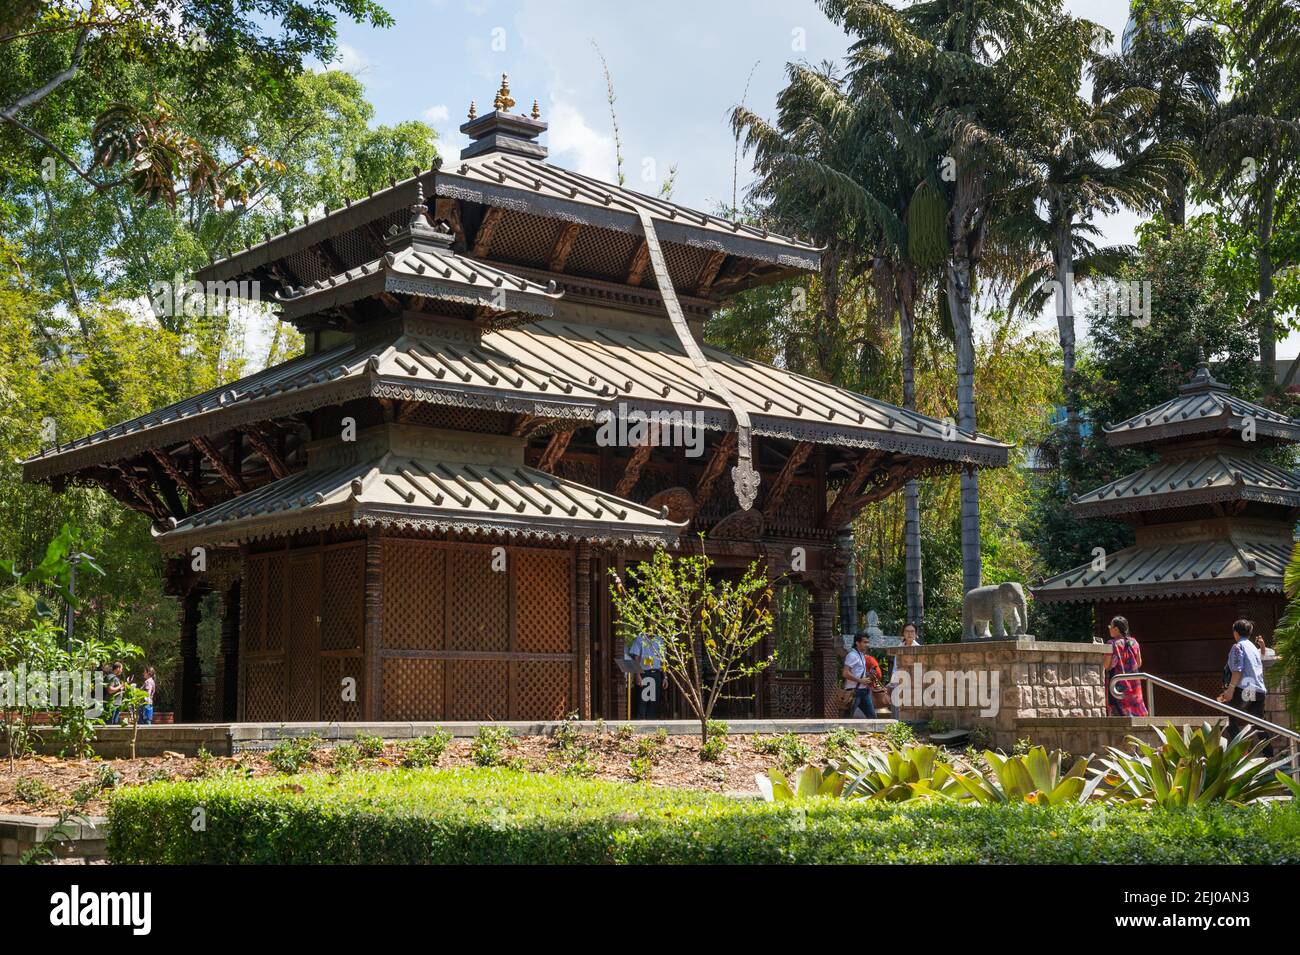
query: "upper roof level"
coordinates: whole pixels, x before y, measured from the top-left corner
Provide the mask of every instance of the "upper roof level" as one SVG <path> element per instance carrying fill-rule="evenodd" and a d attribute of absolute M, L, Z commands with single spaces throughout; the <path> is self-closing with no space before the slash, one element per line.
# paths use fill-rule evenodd
<path fill-rule="evenodd" d="M 1300 443 L 1300 421 L 1232 395 L 1224 384 L 1215 380 L 1210 372 L 1208 363 L 1202 360 L 1192 381 L 1180 386 L 1177 397 L 1105 429 L 1107 442 L 1114 447 L 1164 443 L 1208 436 L 1223 436 L 1244 442 L 1283 443 Z"/>
<path fill-rule="evenodd" d="M 433 167 L 380 191 L 209 264 L 194 275 L 201 282 L 258 283 L 259 294 L 283 302 L 299 299 L 284 315 L 304 330 L 360 324 L 374 317 L 336 295 L 320 298 L 317 312 L 304 310 L 303 291 L 344 284 L 342 277 L 373 273 L 377 260 L 391 252 L 391 235 L 410 228 L 412 206 L 423 205 L 434 228 L 451 236 L 447 252 L 468 261 L 491 263 L 508 282 L 530 281 L 546 287 L 553 280 L 565 298 L 663 316 L 663 308 L 651 269 L 640 215 L 647 212 L 654 221 L 674 290 L 688 318 L 700 321 L 727 295 L 819 268 L 821 251 L 811 244 L 578 174 L 550 163 L 539 137 L 546 129 L 535 104 L 532 116 L 511 112 L 514 103 L 504 82 L 494 110 L 484 115 L 475 114 L 460 128 L 472 140 L 455 163 L 435 160 Z"/>

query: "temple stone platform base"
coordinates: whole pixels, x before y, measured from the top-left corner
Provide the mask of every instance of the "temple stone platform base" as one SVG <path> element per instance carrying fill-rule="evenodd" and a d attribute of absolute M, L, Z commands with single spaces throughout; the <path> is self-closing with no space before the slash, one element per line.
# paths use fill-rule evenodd
<path fill-rule="evenodd" d="M 905 681 L 899 714 L 903 721 L 940 721 L 951 728 L 987 731 L 993 747 L 1008 750 L 1021 739 L 1078 755 L 1100 752 L 1108 746 L 1122 746 L 1129 735 L 1147 736 L 1171 719 L 1108 717 L 1103 673 L 1111 651 L 1105 644 L 1052 642 L 1022 638 L 896 648 L 899 670 Z M 1203 718 L 1174 717 L 1173 723 L 1201 725 Z"/>

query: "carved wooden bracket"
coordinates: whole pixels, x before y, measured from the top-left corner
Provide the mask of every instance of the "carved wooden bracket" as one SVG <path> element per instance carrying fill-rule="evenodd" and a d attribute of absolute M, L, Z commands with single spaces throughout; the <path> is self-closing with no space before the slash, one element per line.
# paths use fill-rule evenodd
<path fill-rule="evenodd" d="M 550 271 L 559 273 L 563 271 L 581 228 L 579 223 L 570 223 L 561 230 L 549 258 L 548 267 Z"/>
<path fill-rule="evenodd" d="M 208 462 L 224 483 L 235 493 L 242 493 L 247 490 L 241 476 L 233 471 L 224 460 L 208 438 L 199 436 L 190 439 L 191 444 Z"/>
<path fill-rule="evenodd" d="M 472 255 L 479 258 L 486 256 L 490 250 L 492 239 L 505 214 L 505 210 L 497 206 L 491 206 L 487 210 L 479 227 L 472 249 Z"/>
<path fill-rule="evenodd" d="M 735 432 L 727 432 L 720 440 L 700 477 L 695 494 L 696 510 L 702 509 L 711 496 L 717 481 L 723 472 L 730 457 L 736 446 L 737 436 Z"/>
<path fill-rule="evenodd" d="M 201 510 L 209 505 L 202 491 L 189 477 L 170 454 L 160 449 L 151 449 L 151 454 L 167 475 L 171 477 L 186 493 L 194 510 Z"/>
<path fill-rule="evenodd" d="M 552 435 L 537 464 L 539 470 L 549 473 L 554 473 L 575 432 L 570 430 L 556 432 Z"/>
<path fill-rule="evenodd" d="M 265 459 L 274 478 L 278 480 L 286 477 L 291 473 L 284 462 L 261 433 L 255 429 L 249 429 L 244 432 L 249 444 L 257 454 Z"/>
<path fill-rule="evenodd" d="M 763 507 L 764 512 L 770 516 L 774 516 L 779 508 L 792 482 L 796 472 L 804 463 L 813 449 L 813 443 L 804 441 L 796 444 L 780 472 L 767 491 Z"/>

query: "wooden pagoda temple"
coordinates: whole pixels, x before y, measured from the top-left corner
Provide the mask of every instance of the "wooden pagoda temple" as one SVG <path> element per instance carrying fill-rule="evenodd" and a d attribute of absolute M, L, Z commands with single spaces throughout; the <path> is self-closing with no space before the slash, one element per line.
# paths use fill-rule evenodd
<path fill-rule="evenodd" d="M 1294 545 L 1294 531 L 1300 512 L 1300 476 L 1270 461 L 1265 451 L 1300 442 L 1300 421 L 1236 397 L 1212 377 L 1208 363 L 1202 362 L 1192 380 L 1171 400 L 1106 429 L 1106 439 L 1114 447 L 1147 447 L 1158 455 L 1156 463 L 1072 499 L 1071 508 L 1078 516 L 1120 518 L 1135 525 L 1135 545 L 1049 579 L 1033 589 L 1035 599 L 1047 602 L 1083 602 L 1095 605 L 1094 636 L 1106 640 L 1109 619 L 1125 615 L 1142 647 L 1145 669 L 1208 697 L 1220 693 L 1233 620 L 1243 617 L 1255 621 L 1256 633 L 1271 634 L 1286 605 L 1282 576 Z M 1157 714 L 1184 715 L 1195 712 L 1195 704 L 1178 695 L 1156 690 Z"/>
<path fill-rule="evenodd" d="M 837 677 L 834 596 L 847 560 L 837 534 L 861 508 L 920 475 L 1006 463 L 1006 444 L 791 372 L 727 354 L 702 344 L 703 321 L 733 293 L 819 269 L 819 252 L 810 245 L 572 173 L 546 161 L 540 117 L 514 113 L 505 83 L 494 110 L 461 126 L 471 141 L 460 156 L 205 267 L 194 276 L 202 283 L 256 283 L 306 339 L 305 355 L 104 431 L 47 449 L 25 463 L 26 479 L 98 486 L 150 518 L 167 561 L 167 584 L 182 608 L 178 718 L 197 719 L 200 667 L 196 634 L 203 596 L 220 594 L 221 636 L 216 675 L 216 719 L 250 721 L 500 719 L 625 716 L 621 634 L 610 616 L 609 570 L 663 547 L 696 547 L 701 532 L 723 573 L 760 558 L 773 576 L 797 581 L 811 591 L 813 673 L 799 689 L 758 680 L 749 713 L 806 716 L 831 712 Z M 705 439 L 699 455 L 649 438 L 625 446 L 600 441 L 599 423 L 630 407 L 643 414 L 697 414 Z"/>

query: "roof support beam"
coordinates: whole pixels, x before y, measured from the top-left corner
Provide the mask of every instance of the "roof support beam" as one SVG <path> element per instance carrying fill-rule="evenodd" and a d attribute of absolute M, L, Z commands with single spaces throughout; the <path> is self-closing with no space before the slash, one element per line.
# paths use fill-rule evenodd
<path fill-rule="evenodd" d="M 885 498 L 896 492 L 911 480 L 922 475 L 929 464 L 923 460 L 916 460 L 903 467 L 893 470 L 885 481 L 872 486 L 871 490 L 856 496 L 845 503 L 843 511 L 843 523 L 846 524 L 852 521 L 865 506 Z"/>
<path fill-rule="evenodd" d="M 556 432 L 552 435 L 537 464 L 539 470 L 553 474 L 570 442 L 575 432 L 570 430 Z"/>
<path fill-rule="evenodd" d="M 255 429 L 249 429 L 244 432 L 251 448 L 266 461 L 273 476 L 276 480 L 283 479 L 291 473 L 284 462 L 261 433 Z"/>
<path fill-rule="evenodd" d="M 164 520 L 168 515 L 168 510 L 155 496 L 147 482 L 132 473 L 125 464 L 119 464 L 111 467 L 120 477 L 125 487 L 141 506 L 133 509 L 139 510 L 157 520 Z"/>
<path fill-rule="evenodd" d="M 206 499 L 201 490 L 189 477 L 170 454 L 160 449 L 151 449 L 150 453 L 164 471 L 188 496 L 192 510 L 200 510 L 208 506 Z"/>
<path fill-rule="evenodd" d="M 851 520 L 850 509 L 858 495 L 859 488 L 872 472 L 878 468 L 888 452 L 876 450 L 867 450 L 858 460 L 848 478 L 840 489 L 834 501 L 828 509 L 823 520 L 823 527 L 838 530 Z"/>
<path fill-rule="evenodd" d="M 715 251 L 709 255 L 697 279 L 695 287 L 695 295 L 699 297 L 706 297 L 723 264 L 727 257 L 727 252 Z"/>
<path fill-rule="evenodd" d="M 697 514 L 711 496 L 717 481 L 723 472 L 736 444 L 737 437 L 735 432 L 726 432 L 716 446 L 713 454 L 700 477 L 695 495 Z"/>
<path fill-rule="evenodd" d="M 626 285 L 639 286 L 642 281 L 650 260 L 648 244 L 643 237 L 638 242 L 628 267 L 625 281 Z"/>
<path fill-rule="evenodd" d="M 623 474 L 613 492 L 616 496 L 626 497 L 636 485 L 641 473 L 651 454 L 653 442 L 648 439 L 645 443 L 636 447 L 624 470 Z"/>
<path fill-rule="evenodd" d="M 247 489 L 242 479 L 221 457 L 209 438 L 200 436 L 189 439 L 191 444 L 199 454 L 203 456 L 225 484 L 235 493 L 244 493 Z"/>
<path fill-rule="evenodd" d="M 151 475 L 158 493 L 171 516 L 175 517 L 178 521 L 184 518 L 188 512 L 179 495 L 177 483 L 166 474 L 157 460 L 150 455 L 145 455 L 144 460 L 145 464 Z"/>
<path fill-rule="evenodd" d="M 796 444 L 778 475 L 770 486 L 764 499 L 763 510 L 765 517 L 771 517 L 778 511 L 798 469 L 803 465 L 813 448 L 813 443 L 804 441 Z"/>
<path fill-rule="evenodd" d="M 563 227 L 558 236 L 549 258 L 548 267 L 550 271 L 559 273 L 563 272 L 569 256 L 575 243 L 581 228 L 579 223 L 570 223 Z"/>
<path fill-rule="evenodd" d="M 489 253 L 493 237 L 505 214 L 505 210 L 498 206 L 490 206 L 487 210 L 476 234 L 471 254 L 475 257 L 483 258 Z"/>

